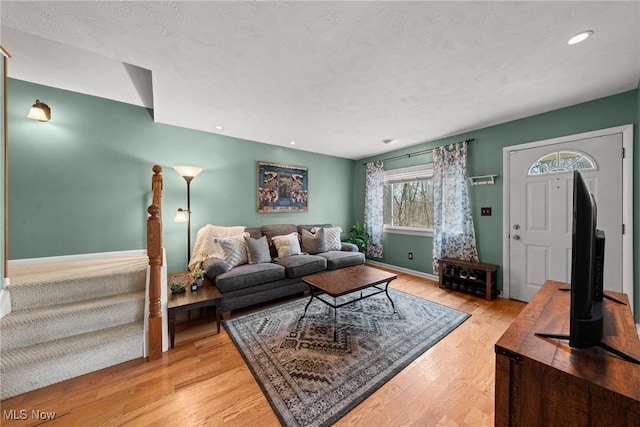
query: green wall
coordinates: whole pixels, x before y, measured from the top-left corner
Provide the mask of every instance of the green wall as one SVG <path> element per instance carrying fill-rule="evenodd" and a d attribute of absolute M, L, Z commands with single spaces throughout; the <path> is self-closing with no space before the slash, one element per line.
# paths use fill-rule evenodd
<path fill-rule="evenodd" d="M 640 270 L 640 203 L 638 128 L 640 121 L 640 89 L 522 119 L 445 138 L 358 161 L 354 161 L 154 123 L 150 109 L 9 79 L 9 195 L 9 259 L 16 259 L 145 248 L 146 208 L 150 202 L 151 166 L 157 163 L 164 167 L 163 228 L 169 271 L 182 271 L 186 263 L 186 224 L 171 222 L 177 207 L 186 208 L 186 183 L 171 167 L 177 164 L 189 164 L 203 167 L 204 171 L 192 182 L 192 248 L 197 230 L 205 224 L 254 226 L 269 223 L 308 223 L 331 222 L 348 230 L 351 224 L 363 220 L 364 200 L 364 162 L 409 153 L 470 138 L 476 139 L 469 147 L 468 175 L 502 174 L 502 147 L 627 124 L 634 124 L 634 225 L 636 307 L 640 305 Z M 256 163 L 259 159 L 309 167 L 309 214 L 258 214 L 256 208 Z M 494 186 L 477 186 L 470 189 L 479 253 L 482 261 L 502 265 L 502 179 L 501 175 Z M 431 274 L 432 238 L 386 233 L 384 263 Z M 36 97 L 52 107 L 52 122 L 42 124 L 25 117 Z M 432 161 L 430 154 L 388 162 L 387 168 L 398 168 Z M 480 206 L 493 207 L 493 217 L 479 217 Z M 414 260 L 407 260 L 407 252 L 413 252 Z"/>
<path fill-rule="evenodd" d="M 193 249 L 197 230 L 205 224 L 257 226 L 268 223 L 333 223 L 348 231 L 352 214 L 352 188 L 350 184 L 354 161 L 155 123 L 149 109 L 11 79 L 8 87 L 10 132 L 9 167 L 9 259 L 18 259 L 146 248 L 146 209 L 151 201 L 151 167 L 158 163 L 164 168 L 163 233 L 169 271 L 183 271 L 186 267 L 186 224 L 172 222 L 178 206 L 186 209 L 186 182 L 172 167 L 181 164 L 200 166 L 205 170 L 191 182 L 192 243 Z M 307 167 L 309 180 L 309 212 L 294 214 L 259 214 L 256 207 L 256 161 L 270 161 Z M 52 121 L 41 123 L 27 118 L 28 109 L 37 97 L 52 108 Z"/>
<path fill-rule="evenodd" d="M 362 220 L 364 208 L 364 179 L 365 169 L 363 163 L 418 151 L 471 138 L 476 140 L 469 145 L 468 160 L 468 175 L 499 174 L 496 185 L 489 185 L 470 187 L 470 193 L 480 261 L 502 265 L 502 244 L 503 199 L 502 154 L 503 147 L 634 123 L 634 250 L 636 262 L 634 266 L 636 307 L 640 306 L 640 286 L 637 281 L 640 276 L 640 209 L 639 205 L 640 195 L 638 134 L 640 95 L 640 88 L 631 91 L 581 104 L 473 131 L 364 159 L 356 163 L 354 174 L 354 220 Z M 431 274 L 432 238 L 409 236 L 387 233 L 384 236 L 384 257 L 379 261 Z M 433 161 L 429 154 L 387 162 L 386 168 L 392 169 Z M 492 217 L 481 217 L 479 211 L 484 206 L 492 207 Z M 414 253 L 414 261 L 406 259 L 409 251 Z M 502 288 L 502 278 L 500 273 L 498 286 Z"/>

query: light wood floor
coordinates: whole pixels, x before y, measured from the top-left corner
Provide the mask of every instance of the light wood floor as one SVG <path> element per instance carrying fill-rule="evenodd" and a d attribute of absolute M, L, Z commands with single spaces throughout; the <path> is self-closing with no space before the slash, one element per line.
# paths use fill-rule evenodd
<path fill-rule="evenodd" d="M 111 425 L 206 426 L 230 425 L 243 426 L 278 426 L 279 422 L 244 361 L 224 329 L 216 336 L 213 317 L 177 325 L 176 347 L 163 355 L 162 359 L 154 362 L 132 361 L 2 401 L 0 424 L 4 426 L 42 425 L 35 411 L 39 411 L 44 418 L 48 412 L 55 412 L 55 418 L 44 425 L 85 426 Z M 416 360 L 338 422 L 337 426 L 407 426 L 493 426 L 494 396 L 494 344 L 523 308 L 524 303 L 501 299 L 490 301 L 441 289 L 432 281 L 405 274 L 398 274 L 398 279 L 392 282 L 392 287 L 471 314 L 469 319 Z M 26 420 L 9 420 L 15 418 L 25 415 Z"/>

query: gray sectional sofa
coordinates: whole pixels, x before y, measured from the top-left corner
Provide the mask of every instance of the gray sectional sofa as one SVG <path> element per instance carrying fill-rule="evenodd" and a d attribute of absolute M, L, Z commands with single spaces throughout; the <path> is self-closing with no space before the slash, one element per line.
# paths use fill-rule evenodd
<path fill-rule="evenodd" d="M 308 286 L 300 279 L 304 276 L 327 270 L 332 270 L 366 263 L 364 253 L 359 252 L 357 246 L 349 243 L 340 242 L 341 250 L 331 250 L 313 254 L 293 255 L 279 258 L 277 250 L 271 239 L 275 236 L 284 236 L 296 232 L 301 236 L 315 227 L 322 229 L 331 228 L 331 224 L 311 225 L 277 224 L 245 229 L 252 239 L 258 239 L 265 235 L 269 245 L 270 255 L 266 257 L 267 261 L 239 265 L 229 269 L 220 258 L 210 258 L 203 261 L 202 266 L 206 273 L 207 281 L 214 284 L 223 295 L 222 304 L 223 317 L 228 318 L 232 310 L 246 307 L 284 297 L 302 293 L 308 290 Z M 300 248 L 305 251 L 304 239 Z"/>

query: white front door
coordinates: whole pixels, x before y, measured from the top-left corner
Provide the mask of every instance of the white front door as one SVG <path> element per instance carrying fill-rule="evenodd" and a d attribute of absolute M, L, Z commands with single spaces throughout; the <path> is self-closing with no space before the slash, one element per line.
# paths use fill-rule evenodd
<path fill-rule="evenodd" d="M 512 150 L 509 154 L 509 281 L 511 298 L 528 302 L 547 279 L 569 283 L 571 275 L 572 218 L 573 206 L 573 184 L 572 169 L 580 170 L 595 197 L 598 208 L 598 229 L 605 231 L 605 289 L 622 292 L 622 208 L 623 178 L 622 169 L 623 148 L 622 133 L 613 134 L 552 144 L 519 150 Z"/>

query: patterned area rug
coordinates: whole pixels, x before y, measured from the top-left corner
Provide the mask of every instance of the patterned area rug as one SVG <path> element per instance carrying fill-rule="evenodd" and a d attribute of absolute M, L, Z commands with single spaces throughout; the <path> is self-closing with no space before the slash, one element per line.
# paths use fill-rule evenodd
<path fill-rule="evenodd" d="M 318 426 L 329 425 L 339 419 L 428 349 L 466 320 L 469 315 L 433 302 L 395 290 L 388 289 L 397 309 L 395 314 L 384 293 L 338 308 L 336 327 L 337 336 L 334 342 L 333 309 L 315 299 L 309 307 L 306 316 L 300 320 L 309 298 L 298 300 L 225 321 L 225 326 L 254 375 L 282 424 L 288 426 Z M 338 299 L 338 303 L 354 297 L 346 296 Z"/>

